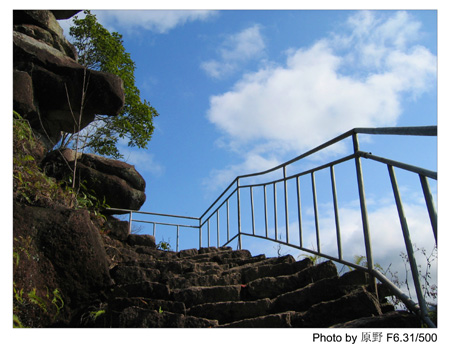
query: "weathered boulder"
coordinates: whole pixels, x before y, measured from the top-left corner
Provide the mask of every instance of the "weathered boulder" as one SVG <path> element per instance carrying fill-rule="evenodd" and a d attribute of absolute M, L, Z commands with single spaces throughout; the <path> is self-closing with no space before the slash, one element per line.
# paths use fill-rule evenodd
<path fill-rule="evenodd" d="M 143 235 L 129 234 L 127 238 L 127 243 L 132 246 L 144 246 L 154 248 L 156 247 L 155 241 L 155 237 L 151 235 Z"/>
<path fill-rule="evenodd" d="M 81 11 L 82 10 L 51 10 L 51 11 L 57 20 L 64 19 L 68 19 L 70 18 Z"/>
<path fill-rule="evenodd" d="M 74 47 L 64 38 L 62 29 L 51 11 L 14 11 L 13 52 L 14 81 L 13 88 L 13 103 L 14 109 L 27 119 L 34 130 L 41 134 L 41 138 L 49 150 L 60 140 L 61 131 L 73 133 L 82 129 L 94 120 L 95 115 L 103 115 L 114 116 L 119 114 L 124 104 L 124 92 L 122 79 L 112 74 L 87 69 L 76 62 L 77 56 Z M 84 91 L 84 101 L 82 105 L 82 95 Z"/>
<path fill-rule="evenodd" d="M 145 201 L 146 197 L 145 192 L 145 181 L 132 165 L 116 160 L 106 158 L 92 154 L 79 154 L 77 159 L 76 174 L 78 180 L 83 181 L 87 189 L 95 192 L 95 196 L 100 200 L 104 199 L 106 204 L 111 207 L 124 209 L 139 210 Z M 42 162 L 42 167 L 46 174 L 57 179 L 62 180 L 71 175 L 75 164 L 75 151 L 68 149 L 51 151 Z"/>
<path fill-rule="evenodd" d="M 23 325 L 32 327 L 49 325 L 55 322 L 55 317 L 61 322 L 68 321 L 79 308 L 99 298 L 99 290 L 105 290 L 111 286 L 112 282 L 109 273 L 109 260 L 98 230 L 92 223 L 89 213 L 85 210 L 76 210 L 65 208 L 52 209 L 28 206 L 14 203 L 14 249 L 16 260 L 14 266 L 14 283 L 15 289 L 25 294 L 34 290 L 39 297 L 46 302 L 46 312 L 37 306 L 34 312 L 28 313 L 34 308 L 26 305 L 20 314 L 24 316 L 21 320 Z M 56 289 L 62 301 L 55 299 L 61 308 L 57 315 L 55 306 L 52 301 Z M 46 316 L 52 316 L 46 321 L 42 321 Z M 23 306 L 19 302 L 18 307 Z"/>

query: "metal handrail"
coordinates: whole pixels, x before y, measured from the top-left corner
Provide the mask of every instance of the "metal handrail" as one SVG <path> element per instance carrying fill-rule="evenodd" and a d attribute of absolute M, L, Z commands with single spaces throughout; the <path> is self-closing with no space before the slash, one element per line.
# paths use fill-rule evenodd
<path fill-rule="evenodd" d="M 203 244 L 202 230 L 206 225 L 207 235 L 207 245 L 210 246 L 210 222 L 216 217 L 217 241 L 217 246 L 220 246 L 219 231 L 220 226 L 219 213 L 226 206 L 226 213 L 227 241 L 221 246 L 228 245 L 237 238 L 239 248 L 242 249 L 242 236 L 248 236 L 272 241 L 310 253 L 369 273 L 373 278 L 373 285 L 376 286 L 375 278 L 387 285 L 396 296 L 403 301 L 407 308 L 419 315 L 428 326 L 435 327 L 427 315 L 427 307 L 421 289 L 418 272 L 408 228 L 396 179 L 394 168 L 396 168 L 415 173 L 419 176 L 436 244 L 437 246 L 437 215 L 427 179 L 437 180 L 437 172 L 390 159 L 377 156 L 359 149 L 358 134 L 383 135 L 437 136 L 437 126 L 423 126 L 415 127 L 354 128 L 282 164 L 261 172 L 247 174 L 236 177 L 200 217 L 193 217 L 118 209 L 112 210 L 118 212 L 129 213 L 129 231 L 133 221 L 153 224 L 153 235 L 157 225 L 177 226 L 177 252 L 179 245 L 179 227 L 190 227 L 198 230 L 200 248 Z M 387 166 L 392 187 L 415 286 L 418 304 L 413 301 L 376 269 L 373 262 L 368 215 L 366 204 L 361 158 L 368 159 L 378 162 Z M 334 167 L 349 160 L 355 160 L 356 173 L 367 263 L 367 268 L 343 259 L 341 243 L 341 231 L 339 219 Z M 338 255 L 334 256 L 325 254 L 320 250 L 320 236 L 319 219 L 317 206 L 315 173 L 329 168 L 332 188 Z M 296 162 L 350 137 L 353 143 L 353 153 L 344 157 L 310 169 L 289 175 L 286 168 Z M 317 250 L 312 250 L 303 246 L 302 233 L 300 176 L 310 175 L 312 188 Z M 287 182 L 295 179 L 298 209 L 299 231 L 300 245 L 290 244 L 289 231 L 288 190 Z M 254 188 L 263 188 L 264 194 L 264 210 L 265 236 L 257 235 L 255 231 L 255 218 L 253 194 Z M 241 198 L 240 191 L 244 189 L 249 189 L 251 212 L 251 234 L 241 230 Z M 286 237 L 286 241 L 278 240 L 278 221 L 277 186 L 278 182 L 284 189 L 284 210 Z M 195 221 L 194 225 L 156 221 L 133 220 L 132 214 L 138 214 L 167 217 Z M 267 187 L 272 187 L 273 197 L 273 210 L 275 239 L 270 238 L 268 234 L 268 225 Z M 243 184 L 242 181 L 249 178 L 265 175 L 276 171 L 281 171 L 283 177 L 264 182 Z M 232 199 L 236 200 L 237 233 L 230 238 L 230 230 L 229 203 Z"/>

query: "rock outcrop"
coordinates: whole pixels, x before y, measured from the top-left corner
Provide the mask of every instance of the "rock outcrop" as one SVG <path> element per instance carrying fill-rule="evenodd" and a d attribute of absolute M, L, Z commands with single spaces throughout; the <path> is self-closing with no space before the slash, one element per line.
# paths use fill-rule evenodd
<path fill-rule="evenodd" d="M 384 288 L 378 288 L 379 299 L 372 293 L 366 274 L 356 270 L 340 276 L 331 260 L 315 265 L 309 258 L 297 262 L 291 255 L 272 258 L 262 255 L 252 256 L 248 250 L 233 250 L 229 247 L 192 249 L 175 252 L 157 250 L 154 238 L 148 235 L 125 234 L 126 222 L 116 220 L 113 226 L 120 230 L 109 232 L 107 224 L 94 218 L 86 210 L 73 210 L 65 208 L 49 209 L 14 203 L 14 244 L 15 260 L 14 267 L 15 309 L 20 310 L 22 325 L 33 327 L 48 327 L 183 328 L 187 327 L 204 328 L 259 328 L 394 327 L 420 327 L 421 323 L 415 315 L 395 310 L 393 306 L 384 303 Z M 39 306 L 21 301 L 21 291 L 36 294 L 45 305 Z"/>
<path fill-rule="evenodd" d="M 13 36 L 13 108 L 29 121 L 32 127 L 49 150 L 56 144 L 61 135 L 61 131 L 72 133 L 83 128 L 93 121 L 95 114 L 114 116 L 118 114 L 124 105 L 124 93 L 122 80 L 117 76 L 107 73 L 89 70 L 77 63 L 77 55 L 74 47 L 66 40 L 53 12 L 40 10 L 15 10 L 13 14 L 14 27 Z M 57 16 L 65 18 L 73 12 L 64 13 L 57 11 Z M 78 121 L 82 109 L 81 124 L 78 128 Z M 85 103 L 81 101 L 83 92 L 85 92 Z"/>
<path fill-rule="evenodd" d="M 104 200 L 108 207 L 135 210 L 139 210 L 146 200 L 145 189 L 146 184 L 143 178 L 132 165 L 119 161 L 103 157 L 93 154 L 83 154 L 79 153 L 77 159 L 76 175 L 78 179 L 83 181 L 87 189 L 94 192 L 96 197 L 100 200 Z M 46 156 L 41 165 L 46 174 L 60 180 L 63 180 L 72 175 L 75 161 L 75 153 L 72 149 L 54 150 Z"/>
<path fill-rule="evenodd" d="M 113 283 L 109 271 L 109 260 L 98 227 L 94 225 L 89 212 L 85 210 L 76 210 L 60 207 L 56 209 L 28 206 L 14 202 L 14 285 L 16 293 L 15 305 L 23 316 L 20 320 L 23 326 L 32 327 L 38 327 L 57 326 L 54 321 L 66 324 L 71 321 L 80 307 L 85 307 L 97 300 L 102 290 L 107 290 Z M 28 294 L 34 290 L 36 304 L 23 301 L 20 297 Z M 55 308 L 56 304 L 60 309 Z M 56 297 L 56 292 L 60 298 Z"/>

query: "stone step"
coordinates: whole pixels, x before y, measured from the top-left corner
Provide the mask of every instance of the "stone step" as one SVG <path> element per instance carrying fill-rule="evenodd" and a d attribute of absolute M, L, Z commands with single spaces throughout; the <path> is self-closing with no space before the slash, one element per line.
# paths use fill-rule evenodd
<path fill-rule="evenodd" d="M 372 294 L 362 287 L 335 300 L 325 301 L 316 304 L 310 307 L 307 311 L 296 313 L 294 317 L 291 321 L 292 327 L 309 328 L 313 327 L 322 328 L 326 328 L 341 323 L 343 323 L 364 317 L 378 316 L 382 315 L 378 302 Z"/>
<path fill-rule="evenodd" d="M 102 306 L 106 313 L 93 322 L 92 316 L 85 326 L 100 327 L 235 327 L 255 328 L 310 327 L 388 327 L 392 324 L 418 324 L 410 319 L 416 317 L 396 312 L 382 314 L 393 310 L 392 306 L 383 305 L 383 297 L 389 294 L 379 287 L 382 302 L 376 300 L 368 287 L 371 278 L 365 273 L 355 269 L 339 277 L 335 264 L 330 261 L 315 265 L 308 258 L 298 262 L 290 255 L 268 259 L 264 254 L 253 257 L 248 250 L 233 250 L 229 247 L 219 248 L 213 247 L 169 252 L 146 246 L 131 246 L 111 240 L 105 240 L 105 248 L 111 260 L 110 274 L 116 284 Z"/>
<path fill-rule="evenodd" d="M 134 328 L 209 328 L 218 326 L 218 322 L 215 320 L 211 320 L 190 316 L 186 316 L 182 314 L 165 311 L 159 311 L 146 309 L 134 306 L 125 309 L 119 313 L 114 314 L 111 320 L 111 327 Z"/>
<path fill-rule="evenodd" d="M 254 280 L 247 284 L 243 289 L 243 298 L 247 300 L 253 300 L 265 298 L 274 298 L 282 294 L 299 289 L 311 283 L 325 278 L 336 277 L 337 275 L 337 270 L 335 265 L 330 261 L 328 261 L 314 266 L 310 266 L 295 273 L 290 275 L 283 275 L 275 277 L 265 277 Z"/>
<path fill-rule="evenodd" d="M 220 325 L 249 318 L 253 318 L 269 314 L 272 306 L 272 303 L 270 299 L 261 299 L 263 300 L 251 301 L 232 301 L 208 303 L 204 303 L 199 305 L 193 306 L 186 311 L 188 315 L 217 320 Z"/>
<path fill-rule="evenodd" d="M 381 316 L 381 312 L 373 295 L 362 288 L 338 299 L 319 303 L 313 306 L 304 312 L 288 311 L 239 320 L 233 322 L 222 324 L 219 323 L 219 327 L 232 328 L 281 328 L 285 327 L 308 328 L 321 328 L 328 327 L 341 323 L 348 324 L 355 319 L 363 317 Z"/>
<path fill-rule="evenodd" d="M 339 286 L 338 277 L 334 277 L 322 279 L 314 283 L 311 283 L 302 288 L 279 295 L 272 299 L 272 304 L 271 311 L 274 313 L 278 313 L 291 310 L 299 312 L 301 311 L 305 311 L 309 308 L 314 305 L 314 304 L 339 298 L 345 295 L 349 291 L 346 287 Z"/>
<path fill-rule="evenodd" d="M 234 321 L 280 313 L 288 311 L 294 311 L 299 312 L 308 310 L 312 306 L 317 303 L 338 299 L 346 295 L 356 289 L 362 287 L 354 286 L 340 285 L 338 277 L 332 277 L 323 279 L 297 290 L 280 295 L 272 299 L 267 298 L 254 301 L 238 301 L 220 302 L 201 304 L 194 306 L 187 310 L 187 314 L 212 319 L 218 320 L 220 325 L 226 324 Z"/>
<path fill-rule="evenodd" d="M 116 284 L 132 284 L 138 282 L 159 282 L 161 278 L 161 274 L 160 270 L 156 269 L 150 269 L 132 265 L 133 266 L 119 265 L 110 270 L 110 276 L 114 280 Z"/>
<path fill-rule="evenodd" d="M 200 287 L 199 286 L 186 288 L 182 289 L 176 289 L 172 291 L 172 296 L 174 301 L 184 302 L 187 308 L 191 308 L 192 306 L 205 303 L 209 303 L 227 301 L 241 301 L 241 285 L 228 285 L 226 286 Z"/>
<path fill-rule="evenodd" d="M 205 274 L 189 273 L 184 275 L 171 276 L 171 278 L 167 278 L 164 282 L 172 289 L 179 289 L 198 286 L 206 286 L 204 287 L 231 285 L 241 284 L 242 279 L 241 275 L 237 273 L 233 274 Z"/>
<path fill-rule="evenodd" d="M 155 282 L 142 281 L 142 282 L 131 283 L 119 285 L 115 286 L 112 291 L 112 296 L 117 297 L 136 297 L 156 299 L 167 300 L 172 300 L 170 289 L 167 285 L 161 283 Z"/>
<path fill-rule="evenodd" d="M 265 263 L 256 264 L 239 269 L 230 269 L 229 272 L 240 271 L 242 278 L 242 283 L 246 284 L 260 278 L 269 277 L 275 277 L 285 275 L 289 275 L 294 274 L 311 266 L 312 265 L 311 261 L 307 259 L 297 262 L 292 258 L 293 261 L 289 261 L 277 263 L 276 259 Z"/>

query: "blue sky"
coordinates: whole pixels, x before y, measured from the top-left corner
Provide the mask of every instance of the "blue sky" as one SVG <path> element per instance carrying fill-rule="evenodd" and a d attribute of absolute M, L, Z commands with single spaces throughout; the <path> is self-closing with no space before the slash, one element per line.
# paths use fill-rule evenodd
<path fill-rule="evenodd" d="M 354 127 L 437 125 L 437 11 L 254 10 L 196 11 L 103 10 L 93 12 L 104 27 L 123 34 L 124 46 L 136 63 L 136 82 L 143 98 L 148 100 L 161 115 L 154 120 L 155 132 L 147 150 L 130 149 L 125 145 L 120 146 L 127 162 L 133 164 L 146 180 L 147 201 L 140 210 L 199 217 L 237 175 L 266 170 L 292 158 Z M 416 140 L 378 137 L 370 140 L 362 139 L 363 148 L 374 153 L 436 170 L 437 151 L 435 139 Z M 381 190 L 377 181 L 373 181 L 373 192 L 367 185 L 374 221 L 397 220 L 392 201 L 387 201 L 390 185 Z M 353 219 L 359 217 L 354 205 L 357 196 L 341 189 L 342 214 L 347 214 L 347 228 L 359 227 Z M 405 188 L 412 214 L 416 215 L 416 189 L 408 184 Z M 250 244 L 253 253 L 274 253 L 274 243 Z M 334 148 L 327 155 L 328 160 L 351 150 L 347 144 Z M 329 214 L 320 220 L 325 224 L 330 221 L 329 201 L 324 200 L 322 214 Z M 174 245 L 175 239 L 173 232 L 163 237 Z M 376 232 L 381 239 L 390 229 L 385 228 Z M 354 238 L 350 234 L 348 246 L 353 247 Z M 368 169 L 368 176 L 381 174 Z M 422 214 L 416 222 L 428 221 Z M 68 33 L 68 23 L 60 22 Z M 144 233 L 151 232 L 151 228 L 144 228 Z M 320 156 L 314 159 L 318 161 L 326 157 Z M 285 253 L 298 254 L 286 249 Z"/>
<path fill-rule="evenodd" d="M 148 200 L 143 209 L 184 214 L 200 214 L 236 175 L 267 169 L 287 160 L 349 129 L 359 126 L 429 125 L 437 124 L 436 80 L 437 20 L 435 11 L 285 11 L 231 10 L 222 11 L 93 11 L 104 26 L 123 35 L 124 45 L 136 64 L 136 82 L 142 97 L 150 101 L 160 114 L 154 121 L 156 129 L 147 151 L 132 151 L 125 147 L 121 150 L 129 161 L 146 177 Z"/>

